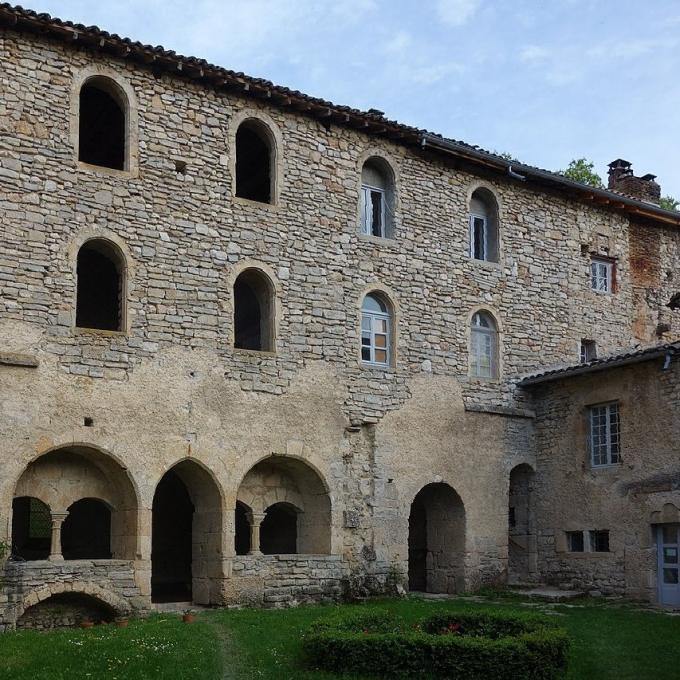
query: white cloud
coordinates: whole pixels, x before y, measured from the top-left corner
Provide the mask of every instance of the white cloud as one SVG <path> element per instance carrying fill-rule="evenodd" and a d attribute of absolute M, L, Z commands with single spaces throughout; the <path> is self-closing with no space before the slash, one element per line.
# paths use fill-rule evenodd
<path fill-rule="evenodd" d="M 479 8 L 481 4 L 481 0 L 437 0 L 436 9 L 439 17 L 441 21 L 452 27 L 458 27 L 464 25 L 472 18 Z"/>
<path fill-rule="evenodd" d="M 537 63 L 545 61 L 549 56 L 549 51 L 542 47 L 534 45 L 528 45 L 520 50 L 519 59 L 524 63 Z"/>

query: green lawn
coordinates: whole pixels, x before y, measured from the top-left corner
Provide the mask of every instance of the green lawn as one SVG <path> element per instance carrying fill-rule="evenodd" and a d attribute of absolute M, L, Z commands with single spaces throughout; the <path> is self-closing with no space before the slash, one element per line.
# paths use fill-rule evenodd
<path fill-rule="evenodd" d="M 286 610 L 222 610 L 202 613 L 195 624 L 183 624 L 177 616 L 156 616 L 148 621 L 132 622 L 127 629 L 103 626 L 88 630 L 61 631 L 47 634 L 29 631 L 0 635 L 0 677 L 16 680 L 78 680 L 90 678 L 130 680 L 163 679 L 218 680 L 222 678 L 283 680 L 287 679 L 316 680 L 340 677 L 306 669 L 301 654 L 300 640 L 312 621 L 328 613 L 333 607 L 306 607 Z M 680 676 L 680 617 L 596 601 L 582 601 L 573 605 L 541 606 L 537 609 L 553 613 L 568 630 L 573 641 L 568 678 L 572 680 L 592 678 L 626 680 L 677 680 Z M 377 606 L 391 610 L 408 621 L 414 621 L 437 610 L 499 609 L 516 612 L 536 611 L 537 607 L 525 607 L 518 598 L 488 599 L 481 603 L 465 597 L 437 603 L 418 599 L 385 600 L 373 605 L 346 605 L 355 609 Z"/>

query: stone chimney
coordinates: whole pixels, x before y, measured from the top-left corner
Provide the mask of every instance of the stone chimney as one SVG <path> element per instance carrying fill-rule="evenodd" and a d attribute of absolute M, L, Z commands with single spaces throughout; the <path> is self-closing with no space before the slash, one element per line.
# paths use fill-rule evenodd
<path fill-rule="evenodd" d="M 617 159 L 609 164 L 608 181 L 608 188 L 613 191 L 635 198 L 658 205 L 660 201 L 661 191 L 660 185 L 655 181 L 656 176 L 652 174 L 647 174 L 641 177 L 634 176 L 631 163 L 622 159 Z"/>

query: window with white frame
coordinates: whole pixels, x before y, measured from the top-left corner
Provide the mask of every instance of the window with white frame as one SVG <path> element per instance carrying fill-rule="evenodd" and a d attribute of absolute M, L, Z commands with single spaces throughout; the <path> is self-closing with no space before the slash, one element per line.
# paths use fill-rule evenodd
<path fill-rule="evenodd" d="M 620 449 L 620 424 L 618 403 L 605 404 L 589 407 L 590 443 L 591 466 L 598 467 L 617 464 L 621 462 Z"/>
<path fill-rule="evenodd" d="M 378 365 L 389 365 L 391 358 L 390 353 L 392 317 L 388 303 L 379 295 L 375 293 L 366 294 L 362 304 L 361 323 L 361 358 L 363 362 Z"/>
<path fill-rule="evenodd" d="M 590 530 L 588 531 L 566 531 L 567 551 L 576 553 L 593 552 L 597 553 L 610 552 L 609 541 L 609 530 Z"/>
<path fill-rule="evenodd" d="M 392 212 L 393 185 L 391 178 L 391 172 L 382 159 L 372 158 L 365 163 L 362 169 L 361 181 L 362 179 L 360 210 L 360 224 L 361 234 L 385 238 L 392 236 Z"/>
<path fill-rule="evenodd" d="M 486 189 L 481 188 L 473 192 L 470 203 L 469 226 L 470 257 L 477 260 L 499 262 L 497 207 L 495 199 L 492 193 Z"/>
<path fill-rule="evenodd" d="M 582 339 L 580 345 L 580 363 L 587 363 L 596 359 L 597 358 L 596 343 L 594 340 Z"/>
<path fill-rule="evenodd" d="M 591 262 L 591 288 L 596 292 L 609 294 L 613 292 L 613 262 L 608 260 L 593 258 Z"/>
<path fill-rule="evenodd" d="M 472 316 L 471 333 L 471 376 L 485 378 L 496 378 L 498 374 L 498 335 L 496 323 L 492 315 L 484 311 L 479 311 Z"/>

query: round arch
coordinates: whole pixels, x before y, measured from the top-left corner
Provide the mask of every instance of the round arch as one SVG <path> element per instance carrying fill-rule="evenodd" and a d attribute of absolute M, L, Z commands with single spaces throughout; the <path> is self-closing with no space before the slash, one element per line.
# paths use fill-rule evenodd
<path fill-rule="evenodd" d="M 444 482 L 432 482 L 422 487 L 415 496 L 410 508 L 408 545 L 409 553 L 409 590 L 434 593 L 454 593 L 463 591 L 465 586 L 466 515 L 463 501 L 454 488 Z"/>
<path fill-rule="evenodd" d="M 220 601 L 220 584 L 223 576 L 222 557 L 224 553 L 223 536 L 223 512 L 224 496 L 220 485 L 212 472 L 202 463 L 193 458 L 184 458 L 167 468 L 156 486 L 152 508 L 152 598 L 156 601 L 192 601 L 198 604 L 214 604 Z"/>
<path fill-rule="evenodd" d="M 137 554 L 138 530 L 138 495 L 136 486 L 128 471 L 117 459 L 100 448 L 89 444 L 74 443 L 69 445 L 52 447 L 35 457 L 27 464 L 17 480 L 14 489 L 14 497 L 30 496 L 38 499 L 49 506 L 51 513 L 67 517 L 69 507 L 84 498 L 94 498 L 107 504 L 111 511 L 110 538 L 110 553 L 114 559 L 135 559 Z M 69 480 L 68 484 L 63 483 L 65 479 Z"/>

